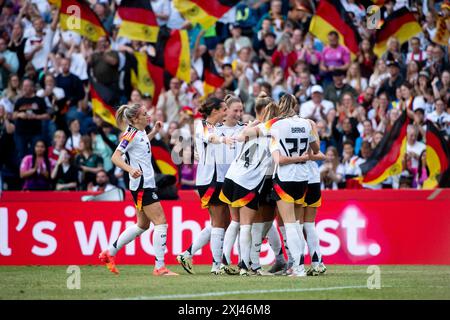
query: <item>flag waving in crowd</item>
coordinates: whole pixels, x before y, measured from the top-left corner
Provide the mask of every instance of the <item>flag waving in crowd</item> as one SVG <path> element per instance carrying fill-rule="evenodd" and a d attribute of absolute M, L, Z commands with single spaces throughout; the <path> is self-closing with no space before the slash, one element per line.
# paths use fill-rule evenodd
<path fill-rule="evenodd" d="M 151 2 L 147 0 L 122 0 L 117 10 L 119 16 L 122 21 L 120 27 L 118 35 L 129 38 L 129 39 L 147 42 L 156 42 L 159 29 L 156 18 L 151 6 Z"/>
<path fill-rule="evenodd" d="M 381 183 L 387 178 L 391 176 L 400 174 L 402 171 L 402 162 L 406 153 L 406 142 L 407 128 L 408 124 L 406 111 L 404 111 L 394 125 L 390 132 L 382 139 L 377 148 L 373 151 L 372 155 L 365 163 L 360 166 L 362 174 L 362 178 L 358 178 L 362 184 L 366 184 L 373 185 Z"/>
<path fill-rule="evenodd" d="M 374 51 L 377 56 L 381 58 L 381 55 L 387 51 L 387 42 L 390 37 L 396 37 L 401 45 L 408 40 L 422 31 L 421 27 L 412 13 L 405 7 L 404 7 L 389 15 L 379 30 L 377 30 L 376 35 Z"/>
<path fill-rule="evenodd" d="M 427 129 L 426 134 L 426 161 L 429 172 L 428 179 L 424 181 L 423 188 L 426 189 L 432 189 L 438 186 L 438 184 L 444 183 L 444 181 L 441 181 L 444 174 L 449 168 L 450 155 L 450 151 L 448 143 L 442 134 L 438 129 L 432 122 L 428 120 L 426 124 Z"/>
<path fill-rule="evenodd" d="M 90 40 L 96 42 L 100 37 L 107 36 L 108 34 L 98 17 L 84 0 L 60 0 L 62 1 L 54 3 L 60 8 L 60 22 L 62 30 L 70 30 L 78 33 Z"/>
<path fill-rule="evenodd" d="M 199 23 L 203 29 L 207 29 L 214 25 L 217 20 L 219 19 L 234 6 L 240 2 L 239 0 L 212 0 L 208 1 L 200 0 L 174 0 L 174 4 L 175 6 L 183 16 L 194 24 Z"/>
<path fill-rule="evenodd" d="M 328 41 L 328 34 L 332 31 L 336 31 L 339 36 L 340 42 L 344 44 L 353 56 L 354 56 L 358 53 L 359 45 L 361 38 L 358 31 L 339 0 L 325 0 L 320 2 L 315 14 L 312 18 L 309 31 L 326 44 Z"/>

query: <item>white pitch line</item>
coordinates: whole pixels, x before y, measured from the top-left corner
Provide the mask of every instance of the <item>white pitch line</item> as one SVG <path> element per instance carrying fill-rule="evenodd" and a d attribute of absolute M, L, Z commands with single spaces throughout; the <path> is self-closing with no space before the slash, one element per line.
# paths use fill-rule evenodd
<path fill-rule="evenodd" d="M 276 293 L 303 292 L 318 291 L 331 291 L 335 290 L 358 289 L 363 289 L 368 287 L 366 286 L 344 286 L 340 287 L 333 287 L 311 288 L 285 289 L 252 290 L 231 291 L 215 292 L 210 292 L 194 294 L 163 295 L 155 296 L 140 296 L 132 298 L 126 298 L 126 300 L 155 300 L 192 298 L 211 297 L 230 295 L 245 294 L 253 294 Z"/>

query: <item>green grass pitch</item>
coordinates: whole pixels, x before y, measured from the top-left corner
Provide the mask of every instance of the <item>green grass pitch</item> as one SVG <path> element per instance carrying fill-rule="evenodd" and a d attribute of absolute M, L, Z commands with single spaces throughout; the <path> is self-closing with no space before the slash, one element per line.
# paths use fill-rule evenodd
<path fill-rule="evenodd" d="M 67 266 L 0 266 L 0 299 L 174 299 L 249 299 L 253 300 L 270 299 L 446 299 L 450 299 L 450 266 L 380 266 L 381 289 L 367 289 L 367 280 L 372 275 L 367 273 L 367 266 L 350 265 L 342 266 L 329 265 L 327 274 L 315 277 L 295 278 L 281 276 L 267 277 L 214 276 L 209 274 L 210 266 L 194 266 L 197 274 L 189 275 L 179 266 L 170 266 L 173 271 L 180 273 L 179 277 L 155 277 L 151 275 L 152 266 L 119 266 L 120 276 L 111 275 L 104 266 L 81 266 L 80 281 L 81 289 L 67 289 L 68 276 Z"/>

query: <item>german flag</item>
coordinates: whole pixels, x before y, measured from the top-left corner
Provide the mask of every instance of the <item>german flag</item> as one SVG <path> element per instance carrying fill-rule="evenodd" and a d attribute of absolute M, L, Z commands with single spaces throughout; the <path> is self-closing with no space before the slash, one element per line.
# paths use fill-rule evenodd
<path fill-rule="evenodd" d="M 179 181 L 179 173 L 178 166 L 174 162 L 171 156 L 171 153 L 168 147 L 162 140 L 152 139 L 151 143 L 152 161 L 154 164 L 155 171 L 162 174 L 175 176 L 178 183 Z"/>
<path fill-rule="evenodd" d="M 376 30 L 375 39 L 374 53 L 380 58 L 387 50 L 387 42 L 390 37 L 396 37 L 401 44 L 407 41 L 412 37 L 423 31 L 422 28 L 416 20 L 413 14 L 406 7 L 402 7 L 402 8 L 394 12 L 387 17 L 380 29 Z"/>
<path fill-rule="evenodd" d="M 92 110 L 94 114 L 96 114 L 102 118 L 102 120 L 116 127 L 117 125 L 115 117 L 116 111 L 112 106 L 107 103 L 108 99 L 108 96 L 111 96 L 110 90 L 106 87 L 99 83 L 92 81 L 90 83 L 90 93 L 92 101 Z"/>
<path fill-rule="evenodd" d="M 402 171 L 402 162 L 406 153 L 406 143 L 407 128 L 408 124 L 406 111 L 404 111 L 394 124 L 391 130 L 380 142 L 373 152 L 370 158 L 365 163 L 360 166 L 362 173 L 362 177 L 356 178 L 360 183 L 364 184 L 375 185 L 380 183 L 390 176 L 400 174 Z"/>
<path fill-rule="evenodd" d="M 437 187 L 440 182 L 441 178 L 448 169 L 449 168 L 450 154 L 448 143 L 442 134 L 439 130 L 431 121 L 427 120 L 426 124 L 427 128 L 426 137 L 426 160 L 427 166 L 429 170 L 429 174 L 428 179 L 424 181 L 423 189 L 432 189 Z"/>
<path fill-rule="evenodd" d="M 224 84 L 224 79 L 218 72 L 216 68 L 213 59 L 207 51 L 202 55 L 203 65 L 203 73 L 202 77 L 204 90 L 204 97 L 206 97 Z"/>
<path fill-rule="evenodd" d="M 136 60 L 136 64 L 131 69 L 131 83 L 133 87 L 139 91 L 143 95 L 147 94 L 151 96 L 154 104 L 156 104 L 160 93 L 164 85 L 164 69 L 151 63 L 151 62 L 147 54 L 143 52 L 134 52 L 134 56 Z"/>
<path fill-rule="evenodd" d="M 171 30 L 165 27 L 161 27 L 158 35 L 158 39 L 156 45 L 156 57 L 154 60 L 156 65 L 163 67 L 169 74 L 188 83 L 190 82 L 190 69 L 191 65 L 190 58 L 190 50 L 188 34 L 186 30 Z"/>
<path fill-rule="evenodd" d="M 447 27 L 446 20 L 447 19 L 449 19 L 445 17 L 438 17 L 437 22 L 436 33 L 432 41 L 440 45 L 445 46 L 448 44 L 449 36 L 450 36 L 450 32 Z"/>
<path fill-rule="evenodd" d="M 338 33 L 340 41 L 350 52 L 353 59 L 358 52 L 361 38 L 357 29 L 354 25 L 351 19 L 339 0 L 325 0 L 319 2 L 316 12 L 311 21 L 309 31 L 323 42 L 328 44 L 328 36 L 329 32 L 334 31 Z"/>
<path fill-rule="evenodd" d="M 156 16 L 153 11 L 149 0 L 122 0 L 118 8 L 117 13 L 122 21 L 119 29 L 118 36 L 122 36 L 134 40 L 146 42 L 156 42 L 158 37 L 159 28 L 157 23 Z"/>
<path fill-rule="evenodd" d="M 184 18 L 188 20 L 193 24 L 199 23 L 202 28 L 206 30 L 215 24 L 218 19 L 219 19 L 234 6 L 241 2 L 238 0 L 208 0 L 210 1 L 202 0 L 174 0 L 174 4 L 176 9 L 181 13 Z"/>
<path fill-rule="evenodd" d="M 103 36 L 108 36 L 107 32 L 104 28 L 100 20 L 87 3 L 82 0 L 62 0 L 54 4 L 60 4 L 60 27 L 65 30 L 70 30 L 78 33 L 90 40 L 96 42 Z M 73 8 L 78 8 L 79 16 L 78 18 L 73 9 Z"/>

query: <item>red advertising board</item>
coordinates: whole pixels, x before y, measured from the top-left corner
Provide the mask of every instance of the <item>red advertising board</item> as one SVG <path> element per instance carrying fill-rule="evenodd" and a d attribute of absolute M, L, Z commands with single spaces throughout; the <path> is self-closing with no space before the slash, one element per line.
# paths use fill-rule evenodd
<path fill-rule="evenodd" d="M 324 262 L 330 264 L 450 264 L 450 195 L 448 189 L 441 192 L 419 191 L 369 191 L 361 190 L 357 193 L 344 191 L 323 192 L 323 204 L 318 213 L 317 225 Z M 4 193 L 0 201 L 0 265 L 41 265 L 98 264 L 97 257 L 100 251 L 116 240 L 121 231 L 128 225 L 135 223 L 135 209 L 129 197 L 123 202 L 81 202 L 80 197 L 86 193 L 56 193 Z M 186 249 L 193 239 L 210 220 L 207 211 L 200 208 L 198 196 L 193 192 L 183 192 L 179 201 L 162 201 L 169 225 L 166 260 L 168 264 L 176 264 L 176 255 Z M 151 239 L 152 228 L 119 252 L 117 258 L 118 264 L 153 264 L 154 260 Z M 195 264 L 210 264 L 212 257 L 208 244 L 194 258 Z M 275 256 L 266 242 L 261 249 L 262 264 L 270 264 Z M 234 262 L 238 258 L 234 249 Z"/>

